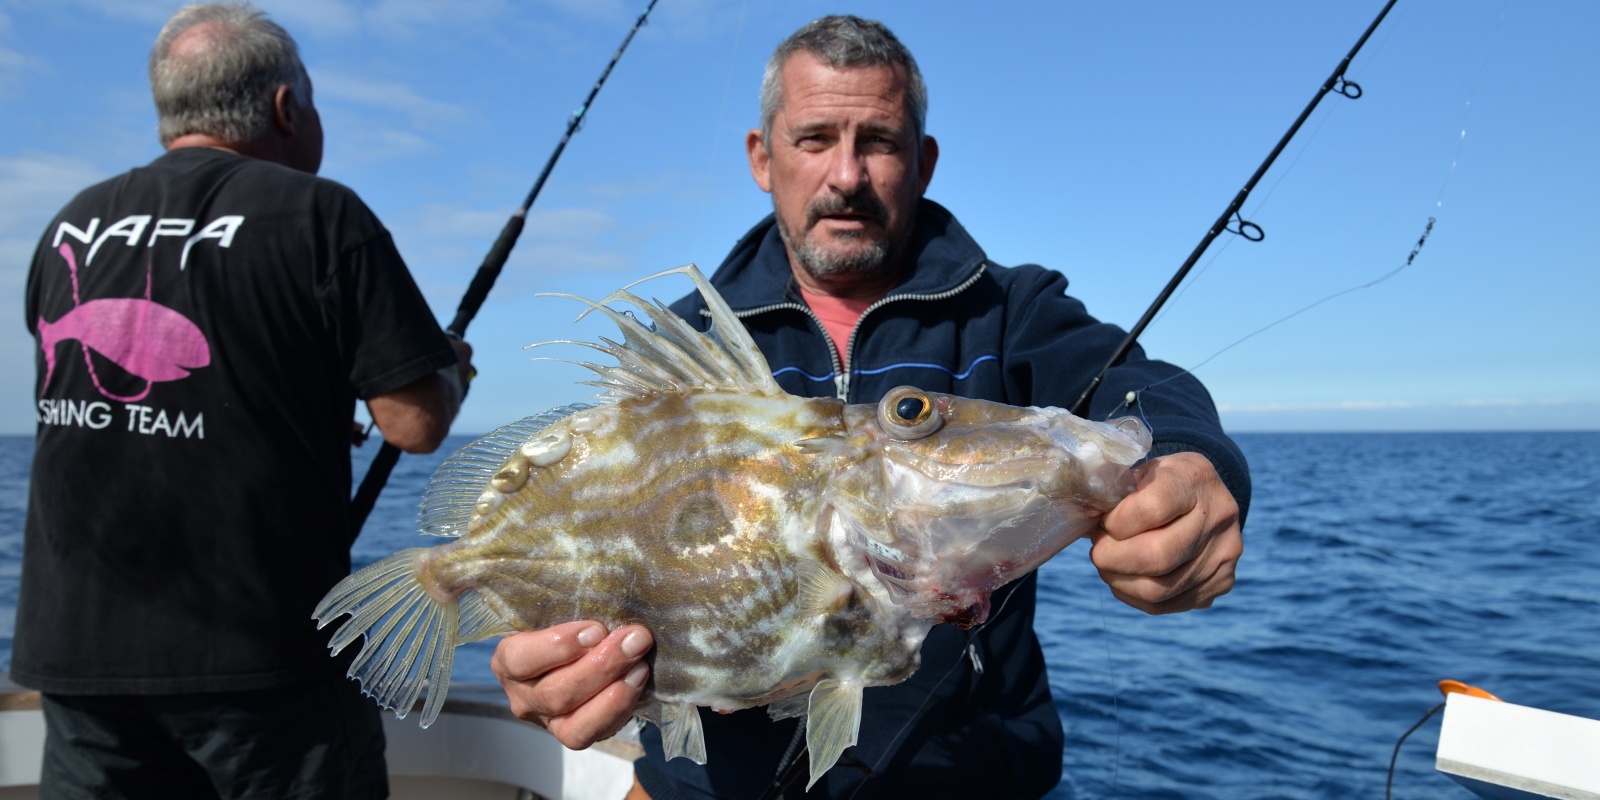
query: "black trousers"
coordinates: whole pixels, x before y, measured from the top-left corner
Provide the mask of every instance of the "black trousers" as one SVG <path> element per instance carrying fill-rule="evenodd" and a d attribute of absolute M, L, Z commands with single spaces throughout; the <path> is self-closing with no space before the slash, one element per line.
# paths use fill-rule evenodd
<path fill-rule="evenodd" d="M 93 798 L 232 800 L 286 798 L 301 800 L 379 800 L 388 796 L 384 735 L 376 704 L 361 695 L 355 681 L 339 678 L 257 691 L 172 695 L 78 696 L 43 694 L 42 705 L 47 731 L 40 790 L 43 800 L 75 800 Z"/>

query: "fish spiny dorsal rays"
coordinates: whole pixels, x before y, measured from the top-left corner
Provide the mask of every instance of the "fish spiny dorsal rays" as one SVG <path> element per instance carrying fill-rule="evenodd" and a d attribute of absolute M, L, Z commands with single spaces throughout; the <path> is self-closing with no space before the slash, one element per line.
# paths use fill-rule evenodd
<path fill-rule="evenodd" d="M 623 332 L 622 344 L 603 337 L 601 345 L 570 341 L 608 353 L 620 363 L 615 366 L 569 361 L 597 373 L 602 380 L 588 383 L 607 392 L 605 400 L 638 397 L 653 393 L 674 393 L 692 390 L 726 390 L 749 394 L 770 395 L 782 394 L 763 356 L 737 318 L 697 267 L 691 264 L 638 280 L 598 302 L 563 293 L 544 293 L 540 295 L 574 300 L 588 307 L 578 320 L 596 311 L 606 315 Z M 646 301 L 628 291 L 631 287 L 675 273 L 688 276 L 706 301 L 713 324 L 708 332 L 697 331 L 663 304 Z M 653 326 L 647 327 L 633 316 L 605 305 L 617 301 L 628 303 L 647 315 Z"/>

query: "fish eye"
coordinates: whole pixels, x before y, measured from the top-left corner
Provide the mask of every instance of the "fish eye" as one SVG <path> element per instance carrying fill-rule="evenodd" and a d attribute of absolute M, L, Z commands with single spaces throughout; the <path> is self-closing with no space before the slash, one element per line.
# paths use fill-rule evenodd
<path fill-rule="evenodd" d="M 901 422 L 913 425 L 918 423 L 927 417 L 930 407 L 926 399 L 922 397 L 906 397 L 898 402 L 895 407 L 896 415 Z"/>
<path fill-rule="evenodd" d="M 913 387 L 903 386 L 889 391 L 879 405 L 879 418 L 882 429 L 892 438 L 907 441 L 923 438 L 937 431 L 942 425 L 942 417 L 937 413 L 933 399 L 923 392 Z"/>

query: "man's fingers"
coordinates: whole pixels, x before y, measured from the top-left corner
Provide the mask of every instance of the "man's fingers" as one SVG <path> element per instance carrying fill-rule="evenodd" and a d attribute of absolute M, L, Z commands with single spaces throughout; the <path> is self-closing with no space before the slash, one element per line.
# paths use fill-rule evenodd
<path fill-rule="evenodd" d="M 1101 527 L 1115 539 L 1123 540 L 1168 525 L 1195 507 L 1208 474 L 1214 476 L 1215 472 L 1206 457 L 1190 452 L 1182 452 L 1153 459 L 1133 469 L 1137 479 L 1136 489 L 1101 519 Z"/>
<path fill-rule="evenodd" d="M 1235 528 L 1210 540 L 1210 544 L 1199 556 L 1184 562 L 1164 573 L 1148 573 L 1128 572 L 1102 567 L 1100 558 L 1091 553 L 1104 581 L 1120 601 L 1151 614 L 1163 614 L 1199 608 L 1209 608 L 1216 598 L 1231 591 L 1234 585 L 1237 561 L 1242 553 L 1242 538 Z M 1097 535 L 1096 551 L 1102 540 L 1109 546 L 1121 544 L 1102 533 Z"/>
<path fill-rule="evenodd" d="M 529 701 L 548 719 L 569 714 L 625 678 L 649 649 L 652 643 L 649 632 L 641 626 L 626 626 L 613 632 L 591 650 L 569 666 L 556 668 L 536 679 L 537 692 Z M 628 691 L 637 696 L 633 686 Z"/>
<path fill-rule="evenodd" d="M 501 640 L 491 660 L 491 669 L 503 684 L 512 681 L 527 681 L 538 677 L 557 667 L 570 663 L 582 656 L 606 637 L 606 629 L 601 624 L 591 621 L 578 621 L 563 624 L 539 631 L 519 633 Z"/>
<path fill-rule="evenodd" d="M 625 626 L 609 634 L 596 622 L 577 622 L 505 638 L 497 648 L 491 667 L 505 689 L 515 716 L 545 726 L 568 748 L 581 749 L 616 732 L 629 719 L 650 673 L 644 657 L 654 643 L 648 630 L 638 625 Z"/>
<path fill-rule="evenodd" d="M 1150 592 L 1151 586 L 1133 584 L 1133 591 L 1126 591 L 1108 581 L 1114 597 L 1126 604 L 1151 615 L 1160 615 L 1210 607 L 1214 601 L 1214 597 L 1222 592 L 1212 594 L 1204 584 L 1198 584 L 1175 595 L 1154 599 L 1161 592 Z"/>
<path fill-rule="evenodd" d="M 1204 545 L 1201 526 L 1204 521 L 1203 515 L 1198 519 L 1187 517 L 1168 527 L 1149 531 L 1121 541 L 1108 531 L 1097 531 L 1090 535 L 1093 546 L 1090 553 L 1091 560 L 1102 573 L 1113 573 L 1134 576 L 1163 576 L 1189 563 L 1199 555 Z"/>
<path fill-rule="evenodd" d="M 571 749 L 584 749 L 594 743 L 611 737 L 630 721 L 649 672 L 648 665 L 642 661 L 634 664 L 621 680 L 615 681 L 570 713 L 553 716 L 545 726 L 561 743 Z"/>

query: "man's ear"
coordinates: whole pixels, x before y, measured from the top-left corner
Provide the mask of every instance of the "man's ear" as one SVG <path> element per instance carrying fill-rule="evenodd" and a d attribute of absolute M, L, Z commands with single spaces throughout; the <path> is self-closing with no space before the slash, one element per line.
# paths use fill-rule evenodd
<path fill-rule="evenodd" d="M 274 93 L 273 104 L 273 123 L 275 128 L 285 135 L 293 136 L 299 119 L 300 104 L 289 85 L 279 85 Z"/>
<path fill-rule="evenodd" d="M 770 167 L 771 155 L 762 139 L 761 131 L 753 128 L 747 135 L 746 145 L 751 174 L 758 186 L 765 192 L 771 193 Z"/>
<path fill-rule="evenodd" d="M 925 193 L 931 181 L 938 158 L 939 151 L 937 141 L 931 136 L 924 136 L 922 146 L 918 159 L 918 174 L 919 196 Z"/>

